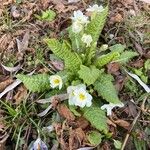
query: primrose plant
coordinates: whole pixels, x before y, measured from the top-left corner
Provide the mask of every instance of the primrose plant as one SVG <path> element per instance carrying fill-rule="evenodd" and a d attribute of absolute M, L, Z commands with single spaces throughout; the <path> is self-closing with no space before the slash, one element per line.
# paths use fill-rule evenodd
<path fill-rule="evenodd" d="M 60 71 L 55 74 L 41 74 L 29 76 L 20 74 L 17 75 L 17 78 L 21 80 L 30 91 L 35 92 L 41 92 L 50 91 L 52 96 L 66 93 L 68 96 L 68 102 L 67 104 L 71 111 L 77 116 L 77 112 L 89 121 L 94 128 L 106 134 L 108 130 L 106 121 L 107 119 L 106 115 L 111 115 L 111 112 L 114 107 L 123 107 L 123 103 L 119 100 L 116 89 L 113 84 L 114 79 L 112 75 L 106 73 L 105 69 L 105 65 L 112 62 L 117 62 L 124 66 L 132 57 L 137 56 L 137 53 L 130 50 L 126 50 L 125 45 L 117 44 L 110 47 L 106 44 L 101 46 L 101 48 L 97 47 L 97 43 L 101 32 L 104 26 L 107 17 L 108 11 L 108 6 L 104 7 L 95 5 L 89 7 L 86 11 L 88 12 L 89 16 L 84 15 L 80 10 L 74 11 L 72 18 L 71 16 L 72 24 L 70 27 L 66 29 L 68 32 L 68 38 L 59 40 L 54 38 L 50 39 L 44 39 L 48 46 L 55 56 L 64 61 L 65 66 L 63 71 Z M 106 108 L 107 114 L 104 113 Z"/>

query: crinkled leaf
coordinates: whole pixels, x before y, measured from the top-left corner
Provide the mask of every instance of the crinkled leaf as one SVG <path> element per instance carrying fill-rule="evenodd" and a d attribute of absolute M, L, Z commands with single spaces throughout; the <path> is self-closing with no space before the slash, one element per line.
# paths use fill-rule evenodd
<path fill-rule="evenodd" d="M 94 18 L 93 17 L 91 21 L 87 26 L 87 27 L 85 31 L 86 34 L 90 34 L 92 36 L 93 40 L 93 42 L 97 42 L 103 28 L 105 24 L 108 13 L 108 7 L 104 7 L 106 8 L 101 12 L 96 14 Z"/>
<path fill-rule="evenodd" d="M 100 74 L 100 70 L 98 68 L 97 70 L 95 66 L 91 66 L 90 68 L 83 65 L 82 66 L 81 64 L 80 69 L 78 72 L 80 78 L 84 80 L 83 81 L 88 85 L 91 85 L 92 84 L 96 81 Z"/>
<path fill-rule="evenodd" d="M 41 74 L 29 76 L 29 75 L 18 74 L 16 77 L 21 80 L 27 89 L 32 92 L 42 92 L 46 90 L 50 89 L 49 75 L 47 74 Z"/>
<path fill-rule="evenodd" d="M 112 80 L 112 76 L 110 75 L 105 74 L 101 75 L 99 79 L 95 82 L 94 87 L 94 89 L 98 92 L 99 96 L 101 96 L 107 101 L 113 103 L 120 103 L 120 101 L 118 97 L 117 92 L 114 85 L 113 86 Z"/>
<path fill-rule="evenodd" d="M 122 143 L 120 141 L 116 140 L 114 140 L 114 145 L 116 149 L 121 149 Z"/>
<path fill-rule="evenodd" d="M 117 52 L 121 53 L 125 50 L 126 46 L 121 44 L 116 44 L 108 48 L 113 52 Z"/>
<path fill-rule="evenodd" d="M 86 60 L 86 64 L 89 65 L 91 64 L 92 60 L 92 58 L 95 56 L 97 43 L 96 41 L 95 43 L 93 43 L 91 47 L 86 50 L 86 58 L 85 56 Z"/>
<path fill-rule="evenodd" d="M 117 52 L 113 52 L 109 53 L 105 55 L 103 55 L 98 58 L 97 59 L 95 63 L 96 66 L 98 67 L 102 67 L 112 61 L 119 57 L 121 55 Z"/>
<path fill-rule="evenodd" d="M 108 130 L 106 121 L 107 119 L 104 111 L 102 111 L 99 107 L 95 107 L 93 106 L 91 107 L 87 107 L 83 109 L 82 110 L 84 114 L 83 115 L 91 124 L 91 125 L 97 129 L 97 130 L 107 132 L 107 130 Z"/>
<path fill-rule="evenodd" d="M 71 47 L 69 43 L 66 41 L 62 42 L 64 43 L 62 45 L 58 40 L 54 39 L 45 39 L 45 40 L 48 45 L 48 46 L 55 55 L 63 60 L 64 60 L 65 64 L 65 68 L 73 72 L 76 72 L 79 68 L 82 63 L 82 62 L 78 54 L 74 52 L 71 51 Z"/>
<path fill-rule="evenodd" d="M 91 131 L 88 136 L 88 139 L 90 143 L 94 146 L 95 146 L 101 143 L 102 139 L 102 135 L 97 131 Z"/>
<path fill-rule="evenodd" d="M 52 10 L 45 10 L 47 11 L 42 11 L 42 12 L 41 16 L 37 15 L 34 16 L 40 20 L 53 21 L 55 19 L 56 15 L 56 13 Z"/>
<path fill-rule="evenodd" d="M 138 56 L 138 53 L 137 52 L 129 51 L 125 51 L 125 53 L 124 51 L 116 61 L 115 59 L 115 62 L 126 63 L 131 59 L 135 57 L 136 56 Z"/>

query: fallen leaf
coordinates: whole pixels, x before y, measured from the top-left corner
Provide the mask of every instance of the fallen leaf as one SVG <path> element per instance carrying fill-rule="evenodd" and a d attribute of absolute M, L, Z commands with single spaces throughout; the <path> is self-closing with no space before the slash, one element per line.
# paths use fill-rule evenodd
<path fill-rule="evenodd" d="M 59 13 L 64 12 L 65 8 L 64 1 L 62 0 L 51 0 L 52 2 L 55 6 L 55 8 L 58 12 Z"/>
<path fill-rule="evenodd" d="M 23 86 L 20 86 L 18 89 L 16 94 L 13 98 L 15 101 L 16 106 L 17 105 L 21 103 L 26 97 L 27 93 L 27 89 Z"/>
<path fill-rule="evenodd" d="M 109 125 L 113 125 L 111 126 L 116 127 L 116 124 L 114 123 L 112 123 L 114 122 L 109 119 L 107 119 L 107 124 Z"/>
<path fill-rule="evenodd" d="M 145 53 L 142 47 L 139 43 L 135 42 L 134 41 L 135 48 L 140 55 L 143 55 Z"/>
<path fill-rule="evenodd" d="M 111 144 L 106 141 L 106 143 L 105 141 L 101 147 L 102 150 L 112 150 L 111 145 Z"/>
<path fill-rule="evenodd" d="M 57 109 L 60 115 L 66 119 L 71 121 L 75 120 L 75 116 L 73 114 L 65 104 L 58 104 Z"/>
<path fill-rule="evenodd" d="M 92 150 L 96 147 L 85 147 L 77 149 L 78 150 Z"/>
<path fill-rule="evenodd" d="M 128 74 L 129 75 L 133 78 L 144 88 L 147 93 L 150 93 L 150 89 L 139 77 L 135 74 L 130 73 L 126 71 Z"/>
<path fill-rule="evenodd" d="M 7 47 L 11 40 L 11 36 L 8 34 L 4 34 L 0 39 L 0 51 L 2 51 L 2 52 L 7 49 Z M 0 30 L 1 30 L 1 29 L 0 28 Z"/>
<path fill-rule="evenodd" d="M 38 114 L 36 115 L 40 117 L 41 117 L 45 116 L 52 107 L 52 105 L 49 105 L 45 110 Z"/>
<path fill-rule="evenodd" d="M 54 131 L 54 126 L 52 125 L 48 125 L 50 126 L 44 127 L 43 126 L 42 130 L 49 133 L 53 131 Z"/>
<path fill-rule="evenodd" d="M 140 1 L 150 4 L 150 0 L 140 0 Z"/>
<path fill-rule="evenodd" d="M 11 84 L 1 93 L 0 94 L 0 98 L 1 98 L 8 92 L 12 90 L 19 85 L 22 81 L 21 81 L 17 79 L 18 80 L 16 80 Z"/>
<path fill-rule="evenodd" d="M 8 67 L 2 64 L 1 65 L 5 70 L 9 72 L 13 72 L 17 71 L 21 68 L 20 63 L 18 66 L 12 67 Z"/>
<path fill-rule="evenodd" d="M 115 119 L 114 123 L 117 124 L 117 125 L 122 127 L 128 130 L 130 126 L 130 122 L 129 124 L 127 121 L 120 119 L 116 120 Z"/>
<path fill-rule="evenodd" d="M 25 35 L 23 37 L 22 41 L 18 40 L 20 39 L 16 39 L 17 42 L 18 52 L 24 52 L 28 47 L 29 40 L 30 36 L 29 35 L 29 31 L 26 31 Z"/>
<path fill-rule="evenodd" d="M 110 63 L 107 65 L 107 69 L 108 73 L 116 75 L 115 74 L 119 71 L 120 67 L 119 63 Z"/>
<path fill-rule="evenodd" d="M 132 67 L 139 68 L 143 67 L 144 63 L 144 60 L 142 59 L 138 59 L 136 60 L 131 62 L 130 64 Z"/>
<path fill-rule="evenodd" d="M 85 138 L 85 134 L 83 130 L 81 129 L 83 128 L 78 127 L 80 128 L 75 129 L 75 133 L 76 137 L 80 143 L 81 145 L 81 143 Z"/>
<path fill-rule="evenodd" d="M 64 69 L 64 65 L 63 62 L 55 60 L 56 61 L 51 61 L 51 63 L 54 67 L 56 70 L 61 71 Z"/>
<path fill-rule="evenodd" d="M 136 117 L 138 112 L 137 109 L 137 108 L 133 102 L 132 101 L 128 101 L 127 104 L 128 104 L 128 108 L 127 106 L 129 115 L 130 116 Z"/>
<path fill-rule="evenodd" d="M 12 78 L 8 78 L 8 79 L 0 83 L 0 93 L 2 91 L 9 85 L 13 82 L 13 79 Z"/>
<path fill-rule="evenodd" d="M 69 5 L 71 3 L 76 3 L 80 1 L 81 0 L 68 0 Z"/>
<path fill-rule="evenodd" d="M 12 16 L 15 18 L 19 18 L 20 17 L 20 13 L 16 8 L 16 6 L 12 6 L 11 11 Z"/>
<path fill-rule="evenodd" d="M 86 129 L 88 127 L 89 123 L 85 118 L 81 117 L 79 117 L 76 121 L 77 127 L 79 127 L 83 129 Z"/>
<path fill-rule="evenodd" d="M 115 87 L 117 91 L 121 91 L 122 90 L 124 85 L 126 81 L 126 78 L 120 75 L 118 75 L 117 77 L 116 75 L 115 86 Z"/>
<path fill-rule="evenodd" d="M 0 130 L 0 149 L 3 150 L 7 148 L 5 146 L 6 142 L 6 141 L 9 136 L 7 132 L 5 130 L 1 129 Z"/>
<path fill-rule="evenodd" d="M 114 17 L 111 17 L 111 21 L 114 23 L 118 23 L 123 22 L 123 18 L 121 14 L 117 13 Z"/>

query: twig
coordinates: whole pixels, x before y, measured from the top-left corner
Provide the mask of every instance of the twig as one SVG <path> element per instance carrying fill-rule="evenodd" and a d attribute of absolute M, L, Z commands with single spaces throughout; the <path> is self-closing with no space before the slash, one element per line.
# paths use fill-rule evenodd
<path fill-rule="evenodd" d="M 145 104 L 146 101 L 148 96 L 146 96 L 143 101 L 141 107 L 141 109 L 139 109 L 137 116 L 136 116 L 131 125 L 131 127 L 126 135 L 125 139 L 124 140 L 122 145 L 121 150 L 124 150 L 130 135 L 130 134 L 134 127 L 137 121 L 140 116 L 141 113 L 143 109 L 142 109 Z"/>

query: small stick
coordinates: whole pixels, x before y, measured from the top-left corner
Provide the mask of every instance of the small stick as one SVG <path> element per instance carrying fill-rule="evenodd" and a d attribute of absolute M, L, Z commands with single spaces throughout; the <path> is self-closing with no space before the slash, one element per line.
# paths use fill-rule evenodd
<path fill-rule="evenodd" d="M 146 101 L 148 96 L 146 96 L 143 101 L 141 107 L 141 109 L 139 110 L 137 115 L 133 121 L 131 127 L 126 135 L 125 139 L 124 140 L 122 145 L 121 150 L 125 150 L 124 149 L 129 138 L 131 132 L 135 125 L 137 121 L 140 116 L 141 113 L 143 109 L 142 109 L 145 104 Z"/>

